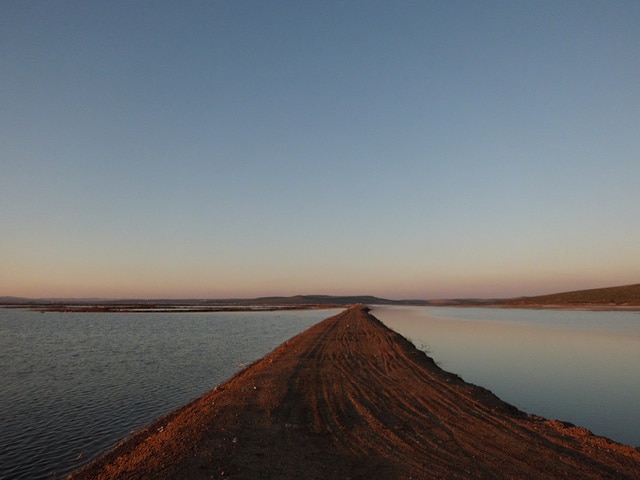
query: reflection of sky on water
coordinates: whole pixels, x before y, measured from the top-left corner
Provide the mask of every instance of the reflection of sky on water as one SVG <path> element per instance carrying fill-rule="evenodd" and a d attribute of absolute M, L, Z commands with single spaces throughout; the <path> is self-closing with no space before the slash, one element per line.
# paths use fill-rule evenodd
<path fill-rule="evenodd" d="M 602 312 L 465 308 L 375 307 L 373 314 L 421 348 L 427 348 L 432 356 L 444 369 L 458 374 L 468 381 L 488 388 L 505 400 L 530 413 L 571 422 L 588 428 L 595 433 L 626 443 L 640 446 L 640 410 L 637 406 L 640 395 L 640 314 L 633 312 Z"/>

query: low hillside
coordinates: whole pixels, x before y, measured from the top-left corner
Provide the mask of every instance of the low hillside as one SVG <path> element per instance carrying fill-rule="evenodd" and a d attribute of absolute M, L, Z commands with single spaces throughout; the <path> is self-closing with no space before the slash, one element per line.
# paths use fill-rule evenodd
<path fill-rule="evenodd" d="M 288 297 L 263 297 L 250 300 L 250 304 L 265 305 L 342 305 L 365 304 L 369 305 L 373 304 L 384 305 L 403 305 L 407 304 L 416 305 L 425 305 L 430 303 L 424 300 L 393 300 L 372 296 L 365 295 L 361 296 L 342 296 L 320 295 L 300 295 Z"/>
<path fill-rule="evenodd" d="M 598 305 L 635 306 L 640 305 L 640 284 L 574 291 L 540 296 L 519 298 L 506 301 L 505 303 L 515 305 L 577 305 L 581 304 L 594 305 Z"/>

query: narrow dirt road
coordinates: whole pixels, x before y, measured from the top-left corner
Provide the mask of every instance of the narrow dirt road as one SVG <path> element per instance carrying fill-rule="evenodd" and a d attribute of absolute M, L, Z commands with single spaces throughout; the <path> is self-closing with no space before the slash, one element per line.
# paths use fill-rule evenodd
<path fill-rule="evenodd" d="M 440 370 L 432 360 L 399 335 L 385 327 L 363 307 L 355 306 L 310 328 L 210 392 L 148 427 L 75 475 L 76 479 L 301 479 L 640 479 L 640 450 L 592 435 L 584 429 L 528 415 L 501 401 L 488 390 L 465 383 L 458 377 Z"/>

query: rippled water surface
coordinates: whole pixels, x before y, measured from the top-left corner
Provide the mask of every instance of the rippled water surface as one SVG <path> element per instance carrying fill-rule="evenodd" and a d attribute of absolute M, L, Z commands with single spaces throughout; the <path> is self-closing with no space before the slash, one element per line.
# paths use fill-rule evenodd
<path fill-rule="evenodd" d="M 136 430 L 228 379 L 243 366 L 260 358 L 289 338 L 340 310 L 316 310 L 272 312 L 194 313 L 39 313 L 21 309 L 0 309 L 0 480 L 60 478 Z"/>
<path fill-rule="evenodd" d="M 464 380 L 487 388 L 506 401 L 529 413 L 573 423 L 588 428 L 594 433 L 630 445 L 640 446 L 640 312 L 575 311 L 434 307 L 379 307 L 371 312 L 387 325 L 412 341 L 417 347 L 425 350 L 446 370 L 460 375 Z"/>

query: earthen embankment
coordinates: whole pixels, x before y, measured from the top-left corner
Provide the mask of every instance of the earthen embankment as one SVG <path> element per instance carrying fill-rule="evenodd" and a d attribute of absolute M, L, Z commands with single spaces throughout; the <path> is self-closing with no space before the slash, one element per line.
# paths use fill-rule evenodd
<path fill-rule="evenodd" d="M 309 328 L 215 389 L 148 427 L 75 475 L 73 479 L 199 479 L 222 478 L 245 479 L 443 479 L 640 479 L 640 450 L 592 435 L 585 429 L 528 415 L 503 402 L 486 389 L 465 383 L 459 377 L 441 370 L 433 361 L 404 338 L 390 330 L 358 305 Z"/>

